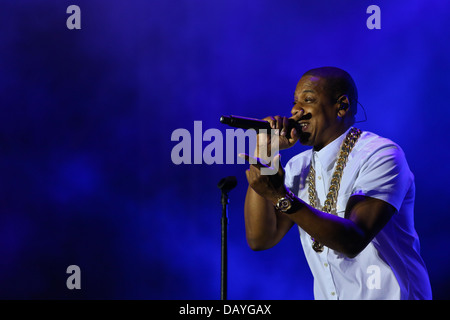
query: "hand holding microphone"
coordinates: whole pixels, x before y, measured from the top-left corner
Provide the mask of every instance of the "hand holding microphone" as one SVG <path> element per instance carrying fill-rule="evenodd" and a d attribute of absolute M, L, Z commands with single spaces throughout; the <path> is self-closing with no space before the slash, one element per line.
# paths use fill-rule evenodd
<path fill-rule="evenodd" d="M 299 135 L 302 129 L 297 121 L 291 118 L 276 116 L 272 117 L 272 116 L 267 117 L 262 120 L 251 118 L 231 115 L 233 116 L 223 116 L 220 118 L 220 122 L 236 128 L 249 129 L 254 129 L 259 133 L 264 128 L 269 134 L 271 129 L 279 129 L 279 146 L 280 150 L 289 148 L 295 144 L 299 140 Z M 297 117 L 299 118 L 303 115 L 304 111 L 302 109 Z M 270 139 L 265 142 L 270 143 Z M 258 140 L 258 144 L 262 143 Z"/>

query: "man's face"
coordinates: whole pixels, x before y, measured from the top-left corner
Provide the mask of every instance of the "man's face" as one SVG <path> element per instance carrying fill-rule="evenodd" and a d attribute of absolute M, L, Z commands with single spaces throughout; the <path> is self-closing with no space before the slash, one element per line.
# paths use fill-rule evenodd
<path fill-rule="evenodd" d="M 294 95 L 294 106 L 291 111 L 293 119 L 300 122 L 302 130 L 300 133 L 300 143 L 304 145 L 312 146 L 317 150 L 319 150 L 339 136 L 341 133 L 339 130 L 339 123 L 337 113 L 338 106 L 334 97 L 330 97 L 330 94 L 326 90 L 326 79 L 314 76 L 307 75 L 302 77 L 298 83 Z M 301 109 L 305 110 L 303 116 L 299 117 L 298 113 Z"/>

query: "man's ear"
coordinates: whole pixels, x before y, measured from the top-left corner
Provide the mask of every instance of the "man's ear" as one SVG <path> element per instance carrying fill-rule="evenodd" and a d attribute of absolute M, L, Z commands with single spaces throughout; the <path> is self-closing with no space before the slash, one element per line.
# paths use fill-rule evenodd
<path fill-rule="evenodd" d="M 350 107 L 350 103 L 349 99 L 347 95 L 342 95 L 338 98 L 337 103 L 337 115 L 342 118 L 342 116 L 343 118 L 348 111 L 349 111 Z"/>

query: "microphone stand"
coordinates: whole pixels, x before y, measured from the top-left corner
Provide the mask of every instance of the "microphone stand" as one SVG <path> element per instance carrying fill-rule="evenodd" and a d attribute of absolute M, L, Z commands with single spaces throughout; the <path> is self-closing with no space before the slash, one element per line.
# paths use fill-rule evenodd
<path fill-rule="evenodd" d="M 228 193 L 222 191 L 221 201 L 222 205 L 221 229 L 221 296 L 221 300 L 227 300 L 227 274 L 228 270 L 227 251 L 228 222 L 228 214 L 227 210 L 228 200 Z"/>
<path fill-rule="evenodd" d="M 228 192 L 234 188 L 237 184 L 236 177 L 232 176 L 225 178 L 221 179 L 218 184 L 218 188 L 221 189 L 221 202 L 222 206 L 221 227 L 221 273 L 220 294 L 221 300 L 227 300 L 228 263 L 227 258 L 228 254 L 227 250 L 228 222 L 228 213 L 227 206 L 229 202 Z"/>

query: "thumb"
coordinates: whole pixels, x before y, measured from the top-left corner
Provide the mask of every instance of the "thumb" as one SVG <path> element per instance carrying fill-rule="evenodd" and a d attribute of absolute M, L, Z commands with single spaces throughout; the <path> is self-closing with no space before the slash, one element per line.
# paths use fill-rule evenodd
<path fill-rule="evenodd" d="M 284 170 L 283 167 L 281 163 L 281 154 L 277 154 L 274 158 L 273 162 L 274 164 L 275 169 L 279 170 L 278 171 L 278 173 L 283 174 Z"/>
<path fill-rule="evenodd" d="M 281 154 L 278 154 L 273 158 L 271 168 L 272 166 L 273 174 L 279 173 L 277 174 L 284 174 L 284 172 L 283 168 L 281 164 Z"/>

